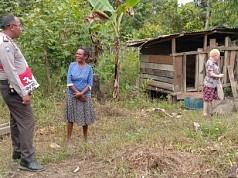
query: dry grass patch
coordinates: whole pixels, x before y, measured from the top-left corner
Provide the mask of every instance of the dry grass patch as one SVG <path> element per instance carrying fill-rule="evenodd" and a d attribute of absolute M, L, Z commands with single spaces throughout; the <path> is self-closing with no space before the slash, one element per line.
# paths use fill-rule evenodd
<path fill-rule="evenodd" d="M 203 161 L 200 156 L 201 155 L 197 155 L 187 152 L 181 152 L 174 150 L 164 150 L 160 148 L 138 147 L 139 148 L 131 149 L 127 150 L 115 159 L 115 163 L 116 162 L 124 161 L 127 165 L 130 171 L 138 170 L 142 176 L 146 176 L 151 177 L 155 176 L 168 177 L 216 177 L 220 174 L 214 169 L 210 169 L 203 165 Z"/>

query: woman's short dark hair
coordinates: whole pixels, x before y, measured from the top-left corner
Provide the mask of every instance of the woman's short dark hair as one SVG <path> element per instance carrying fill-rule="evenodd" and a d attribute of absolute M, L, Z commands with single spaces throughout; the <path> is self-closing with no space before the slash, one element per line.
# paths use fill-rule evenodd
<path fill-rule="evenodd" d="M 85 46 L 82 46 L 77 49 L 81 49 L 84 50 L 84 55 L 88 57 L 87 58 L 86 61 L 89 62 L 90 53 L 90 49 L 89 48 Z"/>
<path fill-rule="evenodd" d="M 8 15 L 5 15 L 2 17 L 1 26 L 2 29 L 6 29 L 7 26 L 11 24 L 15 23 L 15 16 L 11 14 L 6 14 Z"/>

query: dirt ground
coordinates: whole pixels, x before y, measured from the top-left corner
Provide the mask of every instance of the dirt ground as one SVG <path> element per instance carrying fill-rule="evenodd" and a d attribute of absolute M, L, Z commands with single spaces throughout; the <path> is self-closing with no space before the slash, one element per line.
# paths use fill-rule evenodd
<path fill-rule="evenodd" d="M 209 169 L 203 166 L 202 160 L 191 153 L 183 152 L 177 152 L 170 150 L 162 150 L 158 148 L 138 147 L 139 148 L 131 149 L 127 150 L 117 155 L 109 162 L 102 161 L 98 160 L 87 160 L 71 159 L 65 160 L 57 164 L 50 164 L 46 165 L 45 171 L 37 173 L 19 170 L 17 163 L 14 165 L 12 167 L 8 177 L 13 178 L 40 178 L 44 177 L 51 178 L 62 178 L 69 177 L 76 178 L 111 177 L 118 177 L 114 174 L 117 168 L 112 165 L 119 165 L 115 163 L 123 161 L 127 164 L 129 168 L 129 172 L 125 173 L 125 177 L 131 171 L 135 170 L 139 171 L 140 177 L 154 177 L 153 172 L 154 170 L 158 171 L 159 169 L 162 174 L 160 176 L 161 178 L 174 177 L 203 177 L 201 178 L 210 177 L 219 177 L 219 174 L 215 171 L 217 170 Z"/>
<path fill-rule="evenodd" d="M 9 177 L 12 178 L 47 178 L 64 178 L 68 177 L 73 178 L 79 178 L 100 177 L 107 177 L 107 170 L 110 169 L 108 165 L 104 163 L 99 161 L 71 159 L 69 160 L 65 160 L 61 162 L 58 164 L 50 164 L 46 165 L 45 170 L 45 171 L 37 173 L 30 172 L 21 170 L 18 169 L 18 165 L 16 164 L 11 168 L 11 172 L 9 173 Z"/>

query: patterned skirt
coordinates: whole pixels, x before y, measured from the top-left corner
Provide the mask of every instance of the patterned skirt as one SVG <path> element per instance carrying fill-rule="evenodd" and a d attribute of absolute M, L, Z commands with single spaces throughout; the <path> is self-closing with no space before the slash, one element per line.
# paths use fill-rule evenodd
<path fill-rule="evenodd" d="M 205 86 L 204 85 L 203 92 L 203 100 L 207 102 L 211 102 L 213 100 L 218 98 L 217 88 L 213 88 Z"/>
<path fill-rule="evenodd" d="M 65 111 L 64 114 L 64 119 L 68 121 L 73 122 L 79 125 L 80 126 L 90 125 L 92 123 L 96 120 L 96 117 L 92 102 L 91 95 L 87 95 L 86 97 L 86 101 L 85 102 L 81 102 L 79 99 L 73 98 L 73 95 L 71 94 L 67 94 Z"/>

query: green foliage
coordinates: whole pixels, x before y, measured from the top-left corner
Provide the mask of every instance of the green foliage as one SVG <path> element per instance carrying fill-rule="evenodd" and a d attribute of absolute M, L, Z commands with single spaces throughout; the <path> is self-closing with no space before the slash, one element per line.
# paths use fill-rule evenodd
<path fill-rule="evenodd" d="M 150 24 L 150 22 L 147 26 L 146 24 L 145 27 L 138 30 L 138 34 L 137 32 L 134 36 L 136 38 L 142 39 L 145 38 L 153 38 L 163 34 L 164 32 L 163 26 L 162 28 L 160 25 Z"/>
<path fill-rule="evenodd" d="M 207 123 L 201 126 L 201 130 L 202 134 L 204 137 L 208 137 L 214 140 L 216 140 L 221 136 L 225 134 L 227 128 L 222 121 L 223 120 L 215 120 L 210 123 Z"/>
<path fill-rule="evenodd" d="M 18 5 L 17 0 L 10 0 L 12 1 L 6 0 L 2 0 L 0 4 L 0 17 L 4 16 L 3 15 L 12 13 L 16 14 L 16 12 Z"/>
<path fill-rule="evenodd" d="M 166 34 L 171 33 L 175 33 L 181 31 L 182 31 L 182 25 L 180 21 L 180 17 L 177 10 L 178 10 L 177 3 L 177 2 L 173 0 L 169 0 L 168 2 L 163 5 L 163 8 L 159 13 L 160 20 L 159 23 L 162 27 L 164 31 Z"/>
<path fill-rule="evenodd" d="M 117 5 L 117 6 L 116 10 L 113 9 L 108 0 L 99 0 L 101 1 L 93 0 L 89 0 L 90 3 L 95 9 L 103 12 L 104 11 L 108 11 L 112 14 L 108 17 L 109 19 L 109 21 L 112 25 L 114 30 L 115 38 L 114 42 L 115 54 L 115 58 L 114 77 L 113 94 L 113 98 L 117 98 L 119 94 L 119 89 L 120 83 L 119 84 L 120 65 L 120 60 L 119 56 L 120 50 L 120 28 L 122 19 L 128 8 L 130 8 L 138 3 L 141 0 L 127 0 L 125 4 L 119 2 Z"/>
<path fill-rule="evenodd" d="M 141 0 L 127 0 L 125 4 L 125 7 L 128 8 L 134 7 L 134 6 L 138 4 Z"/>
<path fill-rule="evenodd" d="M 62 79 L 65 79 L 67 68 L 70 62 L 73 61 L 73 55 L 77 47 L 81 45 L 86 45 L 90 46 L 90 38 L 87 26 L 84 25 L 84 14 L 90 10 L 85 4 L 83 9 L 79 4 L 85 2 L 81 0 L 80 2 L 75 0 L 63 1 L 56 6 L 54 1 L 48 0 L 42 0 L 38 2 L 38 7 L 31 11 L 22 18 L 25 28 L 20 40 L 20 44 L 24 54 L 29 62 L 32 64 L 38 64 L 32 67 L 37 79 L 45 89 L 52 92 L 55 87 L 55 90 Z"/>
<path fill-rule="evenodd" d="M 113 7 L 111 5 L 108 0 L 88 0 L 90 3 L 94 8 L 99 10 L 102 11 L 114 12 L 115 11 Z"/>
<path fill-rule="evenodd" d="M 196 8 L 193 3 L 188 3 L 179 8 L 179 13 L 178 11 L 181 21 L 182 27 L 182 31 L 188 32 L 192 32 L 205 29 L 204 28 L 204 24 L 202 18 L 203 13 L 202 12 L 200 8 Z"/>
<path fill-rule="evenodd" d="M 122 34 L 121 38 L 127 40 L 129 40 L 135 38 L 143 38 L 157 36 L 161 34 L 161 28 L 158 22 L 159 22 L 158 14 L 161 9 L 162 9 L 162 5 L 168 1 L 146 0 L 141 0 L 141 2 L 133 8 L 135 12 L 135 14 L 133 18 L 132 18 L 128 15 L 126 15 L 123 22 L 122 23 L 122 30 L 121 34 Z"/>
<path fill-rule="evenodd" d="M 230 86 L 226 87 L 223 88 L 225 96 L 232 96 L 232 90 Z"/>
<path fill-rule="evenodd" d="M 104 84 L 108 81 L 111 81 L 113 79 L 113 75 L 112 75 L 114 68 L 114 55 L 112 54 L 107 53 L 103 53 L 100 57 L 100 62 L 98 66 L 94 68 L 94 73 L 96 73 L 100 75 L 100 82 L 101 80 L 102 84 Z"/>
<path fill-rule="evenodd" d="M 233 0 L 229 0 L 231 1 L 220 1 L 214 2 L 212 3 L 211 16 L 211 20 L 210 25 L 211 27 L 216 26 L 234 27 L 238 27 L 238 13 L 237 11 L 238 5 L 237 1 Z"/>
<path fill-rule="evenodd" d="M 99 0 L 90 0 L 89 2 L 96 8 L 107 11 L 111 15 L 119 7 L 123 8 L 119 12 L 124 12 L 125 9 L 132 6 L 135 13 L 133 18 L 127 14 L 124 16 L 122 22 L 117 13 L 117 23 L 115 28 L 115 15 L 111 17 L 113 21 L 95 23 L 88 26 L 84 24 L 85 15 L 90 13 L 91 9 L 86 1 L 80 0 L 57 1 L 58 5 L 56 6 L 56 0 L 2 0 L 0 6 L 0 15 L 11 13 L 18 15 L 21 19 L 25 27 L 19 42 L 21 49 L 41 86 L 42 90 L 50 92 L 58 92 L 58 87 L 65 83 L 68 66 L 70 62 L 74 60 L 74 52 L 79 45 L 86 45 L 91 46 L 90 32 L 95 33 L 100 42 L 102 54 L 99 58 L 99 66 L 94 66 L 94 72 L 101 74 L 102 83 L 110 83 L 114 73 L 113 68 L 113 64 L 115 52 L 113 49 L 115 37 L 115 29 L 120 29 L 120 40 L 123 42 L 129 39 L 140 38 L 150 38 L 169 33 L 188 32 L 203 30 L 206 16 L 207 0 L 197 0 L 178 7 L 176 0 L 138 0 L 124 0 L 120 3 L 116 1 Z M 223 1 L 210 0 L 211 4 L 210 28 L 216 25 L 224 25 L 228 27 L 238 27 L 237 0 Z M 126 83 L 122 83 L 121 91 L 126 92 L 128 88 L 131 88 L 131 84 Z M 136 67 L 136 63 L 130 66 Z M 124 77 L 120 81 L 125 82 Z M 121 55 L 122 61 L 125 56 Z M 135 83 L 134 79 L 129 81 Z"/>
<path fill-rule="evenodd" d="M 143 38 L 154 37 L 165 34 L 172 33 L 176 33 L 186 31 L 196 31 L 203 27 L 203 23 L 199 15 L 199 9 L 195 7 L 195 6 L 191 4 L 187 4 L 181 7 L 178 7 L 177 2 L 173 0 L 167 1 L 151 1 L 143 0 L 135 9 L 135 16 L 132 20 L 126 19 L 123 25 L 127 26 L 131 24 L 133 28 L 127 29 L 128 33 L 133 33 L 135 38 Z"/>
<path fill-rule="evenodd" d="M 120 77 L 121 84 L 120 88 L 123 95 L 129 99 L 131 95 L 133 98 L 133 94 L 137 84 L 138 84 L 139 68 L 138 53 L 137 53 L 131 49 L 123 49 L 123 51 L 120 57 L 121 59 L 121 79 Z"/>

